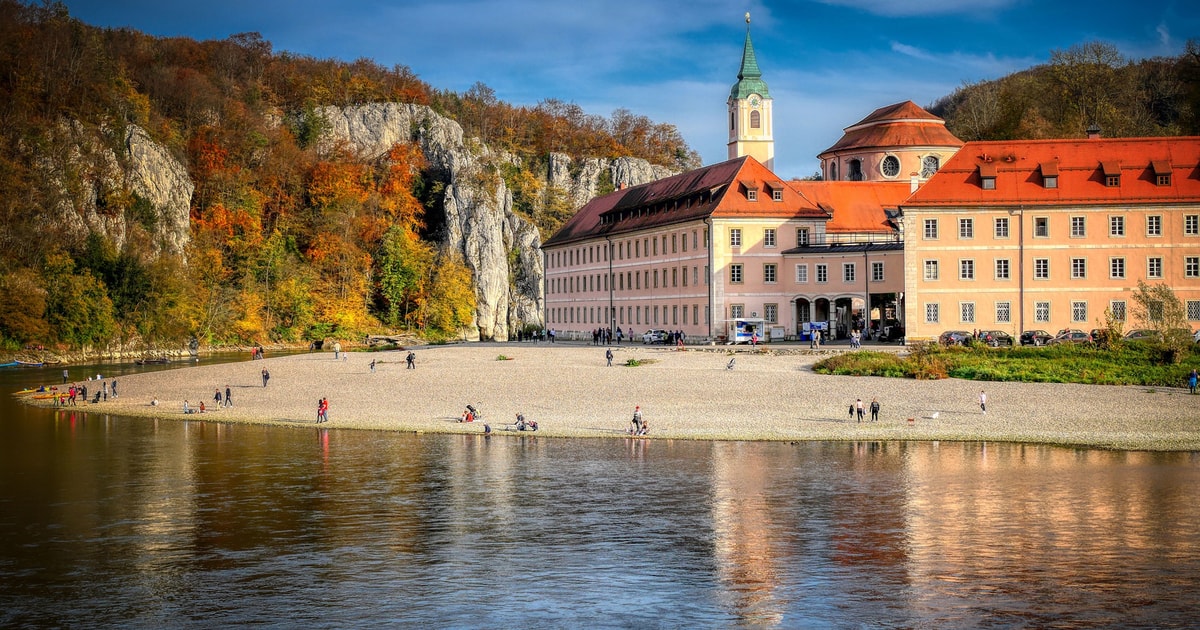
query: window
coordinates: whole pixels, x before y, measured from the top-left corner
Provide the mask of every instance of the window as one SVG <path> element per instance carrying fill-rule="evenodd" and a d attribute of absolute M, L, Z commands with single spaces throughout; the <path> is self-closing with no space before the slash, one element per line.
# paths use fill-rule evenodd
<path fill-rule="evenodd" d="M 1070 236 L 1073 238 L 1079 238 L 1086 237 L 1086 217 L 1080 216 L 1072 216 L 1070 219 Z"/>
<path fill-rule="evenodd" d="M 938 260 L 924 260 L 924 280 L 929 281 L 933 281 L 938 280 L 939 275 L 938 270 Z"/>
<path fill-rule="evenodd" d="M 653 254 L 657 256 L 659 253 L 658 240 L 656 237 L 653 241 Z M 665 251 L 665 247 L 664 245 L 663 251 L 664 255 L 666 253 Z"/>
<path fill-rule="evenodd" d="M 1034 217 L 1034 236 L 1041 238 L 1049 238 L 1049 221 L 1048 217 Z"/>
<path fill-rule="evenodd" d="M 973 238 L 973 219 L 967 218 L 959 218 L 959 239 L 969 239 Z"/>
<path fill-rule="evenodd" d="M 1184 215 L 1184 232 L 1185 236 L 1195 236 L 1200 235 L 1200 215 Z"/>
<path fill-rule="evenodd" d="M 731 318 L 740 318 L 744 316 L 744 305 L 740 304 L 731 305 Z"/>
<path fill-rule="evenodd" d="M 1000 302 L 996 302 L 995 309 L 995 319 L 997 323 L 1011 323 L 1011 302 L 1005 301 Z"/>
<path fill-rule="evenodd" d="M 1110 279 L 1125 279 L 1126 275 L 1125 266 L 1125 261 L 1124 257 L 1112 257 L 1110 260 Z"/>
<path fill-rule="evenodd" d="M 776 247 L 776 229 L 764 229 L 764 247 L 771 248 Z"/>
<path fill-rule="evenodd" d="M 963 259 L 958 262 L 960 262 L 960 280 L 975 280 L 975 274 L 974 259 Z"/>
<path fill-rule="evenodd" d="M 1088 321 L 1087 310 L 1087 301 L 1072 301 L 1072 322 L 1085 323 Z"/>
<path fill-rule="evenodd" d="M 773 324 L 778 322 L 778 304 L 764 304 L 764 322 Z"/>
<path fill-rule="evenodd" d="M 1071 258 L 1071 275 L 1072 279 L 1086 279 L 1086 258 Z"/>
<path fill-rule="evenodd" d="M 1146 232 L 1147 236 L 1162 236 L 1162 215 L 1149 215 L 1147 218 Z"/>
<path fill-rule="evenodd" d="M 796 242 L 797 246 L 807 246 L 809 243 L 809 228 L 797 228 L 796 235 Z"/>
<path fill-rule="evenodd" d="M 688 241 L 687 234 L 683 232 L 681 240 L 682 250 L 685 254 L 688 250 Z"/>
<path fill-rule="evenodd" d="M 1188 300 L 1186 303 L 1187 319 L 1190 321 L 1200 321 L 1200 300 Z"/>
<path fill-rule="evenodd" d="M 927 323 L 934 324 L 939 323 L 939 304 L 935 303 L 927 303 L 925 306 L 925 322 Z"/>
<path fill-rule="evenodd" d="M 881 171 L 884 176 L 890 178 L 896 177 L 900 171 L 900 160 L 895 156 L 889 155 L 884 158 L 881 164 Z"/>
<path fill-rule="evenodd" d="M 773 263 L 764 264 L 764 283 L 777 283 L 777 265 Z"/>
<path fill-rule="evenodd" d="M 750 113 L 750 127 L 756 129 L 761 128 L 761 113 L 757 110 L 752 110 Z"/>
<path fill-rule="evenodd" d="M 1048 323 L 1050 320 L 1050 302 L 1041 301 L 1043 302 L 1035 302 L 1034 313 L 1035 321 L 1041 323 Z"/>
<path fill-rule="evenodd" d="M 1147 259 L 1147 278 L 1161 279 L 1163 272 L 1163 259 L 1160 257 L 1151 257 Z"/>
<path fill-rule="evenodd" d="M 1110 304 L 1110 312 L 1114 321 L 1119 321 L 1123 322 L 1126 321 L 1126 301 L 1112 301 Z"/>
<path fill-rule="evenodd" d="M 848 163 L 848 167 L 847 180 L 852 181 L 862 181 L 863 177 L 861 163 L 860 159 L 851 159 Z"/>
<path fill-rule="evenodd" d="M 688 267 L 683 265 L 682 270 L 682 283 L 684 287 L 688 287 Z"/>
<path fill-rule="evenodd" d="M 678 279 L 678 272 L 679 272 L 678 268 L 672 268 L 671 271 L 672 282 L 671 287 L 678 287 L 679 284 Z M 665 284 L 665 269 L 664 271 L 664 286 Z"/>
<path fill-rule="evenodd" d="M 795 268 L 796 274 L 796 283 L 808 283 L 808 264 L 797 264 Z"/>
<path fill-rule="evenodd" d="M 1119 175 L 1105 175 L 1105 185 L 1108 187 L 1119 187 L 1120 183 L 1120 179 Z"/>
<path fill-rule="evenodd" d="M 994 220 L 994 237 L 998 239 L 1005 239 L 1009 237 L 1009 219 L 1006 217 L 999 217 Z"/>
<path fill-rule="evenodd" d="M 815 269 L 816 273 L 816 283 L 828 283 L 828 270 L 826 264 L 817 264 Z"/>
<path fill-rule="evenodd" d="M 962 302 L 960 305 L 960 321 L 963 323 L 975 323 L 975 302 Z"/>
<path fill-rule="evenodd" d="M 1010 280 L 1010 259 L 995 259 L 995 280 Z"/>
<path fill-rule="evenodd" d="M 730 228 L 730 247 L 741 247 L 742 243 L 742 236 L 740 228 Z"/>
<path fill-rule="evenodd" d="M 777 188 L 772 190 L 772 197 L 773 201 L 779 202 L 783 201 L 783 193 L 782 189 Z"/>
<path fill-rule="evenodd" d="M 924 239 L 938 239 L 938 223 L 937 219 L 924 219 Z"/>
<path fill-rule="evenodd" d="M 1156 174 L 1156 184 L 1159 186 L 1171 186 L 1171 176 L 1169 172 L 1164 174 Z"/>
<path fill-rule="evenodd" d="M 1034 259 L 1034 279 L 1046 280 L 1049 279 L 1049 259 L 1043 258 Z"/>
<path fill-rule="evenodd" d="M 871 264 L 871 277 L 873 282 L 884 282 L 884 263 L 879 261 L 873 261 Z"/>
<path fill-rule="evenodd" d="M 676 254 L 678 245 L 678 234 L 671 234 L 671 252 Z"/>
<path fill-rule="evenodd" d="M 922 158 L 922 164 L 921 177 L 924 179 L 931 177 L 937 172 L 940 166 L 940 159 L 936 156 L 926 156 Z"/>
<path fill-rule="evenodd" d="M 730 281 L 735 284 L 743 282 L 743 264 L 730 264 Z"/>
<path fill-rule="evenodd" d="M 1185 257 L 1184 274 L 1186 278 L 1200 278 L 1200 256 L 1190 256 Z"/>
<path fill-rule="evenodd" d="M 852 283 L 856 281 L 856 263 L 843 263 L 843 282 L 848 283 Z"/>
<path fill-rule="evenodd" d="M 748 201 L 754 202 L 757 201 L 757 189 L 747 189 L 746 196 Z"/>
<path fill-rule="evenodd" d="M 1123 237 L 1125 234 L 1125 223 L 1124 216 L 1116 215 L 1114 216 L 1110 216 L 1110 237 Z"/>
<path fill-rule="evenodd" d="M 654 284 L 654 288 L 659 288 L 659 272 L 656 268 L 653 272 Z M 665 286 L 665 276 L 663 279 Z"/>
<path fill-rule="evenodd" d="M 1058 177 L 1055 175 L 1043 175 L 1043 182 L 1044 188 L 1049 189 L 1057 189 L 1057 181 Z"/>

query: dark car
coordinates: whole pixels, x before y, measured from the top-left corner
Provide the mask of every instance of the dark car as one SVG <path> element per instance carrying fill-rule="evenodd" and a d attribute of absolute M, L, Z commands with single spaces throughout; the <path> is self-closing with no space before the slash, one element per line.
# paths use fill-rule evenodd
<path fill-rule="evenodd" d="M 1157 339 L 1158 334 L 1155 330 L 1141 329 L 1134 329 L 1125 334 L 1124 339 L 1130 341 L 1141 341 Z"/>
<path fill-rule="evenodd" d="M 988 331 L 981 331 L 979 335 L 980 340 L 992 347 L 1006 346 L 1010 347 L 1014 345 L 1014 340 L 1012 336 L 1006 332 L 997 330 L 992 330 Z"/>
<path fill-rule="evenodd" d="M 890 320 L 890 322 L 884 325 L 883 329 L 878 334 L 877 339 L 882 342 L 895 341 L 902 341 L 905 335 L 905 328 L 896 320 Z"/>
<path fill-rule="evenodd" d="M 1047 345 L 1054 345 L 1066 343 L 1084 344 L 1093 342 L 1091 336 L 1087 333 L 1081 330 L 1073 329 L 1064 329 L 1059 335 L 1049 341 Z"/>
<path fill-rule="evenodd" d="M 945 331 L 940 335 L 938 340 L 940 344 L 945 346 L 956 345 L 964 345 L 968 339 L 972 337 L 972 333 L 965 331 Z"/>
<path fill-rule="evenodd" d="M 1019 342 L 1023 345 L 1032 345 L 1039 346 L 1044 345 L 1052 339 L 1053 335 L 1044 330 L 1028 330 L 1021 333 Z"/>

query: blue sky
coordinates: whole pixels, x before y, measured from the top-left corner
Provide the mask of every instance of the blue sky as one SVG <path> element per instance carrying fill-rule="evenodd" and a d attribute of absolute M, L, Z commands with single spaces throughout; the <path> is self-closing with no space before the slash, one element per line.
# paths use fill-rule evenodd
<path fill-rule="evenodd" d="M 751 34 L 763 76 L 774 99 L 776 171 L 786 178 L 810 175 L 819 169 L 816 154 L 835 143 L 844 129 L 881 106 L 910 99 L 924 107 L 965 83 L 991 79 L 1047 61 L 1051 52 L 1089 41 L 1105 41 L 1131 59 L 1180 54 L 1187 39 L 1200 39 L 1200 12 L 1191 0 L 1168 0 L 1164 2 L 1025 0 L 798 0 L 787 1 L 663 0 L 262 0 L 181 2 L 177 0 L 65 0 L 72 15 L 97 26 L 129 27 L 154 35 L 222 39 L 239 32 L 258 31 L 280 51 L 350 60 L 366 56 L 386 66 L 404 64 L 433 86 L 462 92 L 480 80 L 509 103 L 533 105 L 548 97 L 579 104 L 586 112 L 608 116 L 618 107 L 676 126 L 707 165 L 726 159 L 726 98 L 736 79 L 745 32 L 744 12 L 752 13 Z"/>

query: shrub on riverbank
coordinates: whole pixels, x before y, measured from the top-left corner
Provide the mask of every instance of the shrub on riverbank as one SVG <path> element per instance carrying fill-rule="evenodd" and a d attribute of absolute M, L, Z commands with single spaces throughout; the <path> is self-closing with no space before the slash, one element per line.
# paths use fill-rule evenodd
<path fill-rule="evenodd" d="M 971 380 L 1159 386 L 1180 387 L 1192 369 L 1200 369 L 1200 351 L 1192 349 L 1180 364 L 1163 363 L 1161 350 L 1153 343 L 1122 343 L 1110 349 L 1071 344 L 1039 347 L 989 348 L 980 346 L 943 348 L 933 345 L 916 347 L 906 356 L 867 351 L 846 353 L 827 358 L 814 365 L 814 371 L 825 374 L 928 378 L 952 377 Z"/>

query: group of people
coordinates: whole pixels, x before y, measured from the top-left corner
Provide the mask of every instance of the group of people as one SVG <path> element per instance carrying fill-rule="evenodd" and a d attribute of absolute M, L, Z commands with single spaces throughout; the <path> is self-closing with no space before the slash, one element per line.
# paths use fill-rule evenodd
<path fill-rule="evenodd" d="M 317 416 L 316 423 L 328 422 L 328 414 L 329 404 L 327 398 L 323 397 L 318 401 L 317 410 Z"/>
<path fill-rule="evenodd" d="M 233 406 L 232 402 L 231 389 L 229 385 L 227 385 L 224 392 L 224 398 L 219 387 L 214 390 L 214 403 L 217 408 L 221 408 L 222 406 L 229 407 Z"/>
<path fill-rule="evenodd" d="M 631 435 L 640 436 L 648 435 L 649 432 L 648 421 L 644 418 L 639 406 L 635 406 L 635 410 L 631 421 L 631 425 L 627 432 Z"/>
<path fill-rule="evenodd" d="M 849 414 L 851 418 L 857 417 L 857 422 L 864 422 L 865 413 L 869 408 L 870 414 L 870 422 L 878 422 L 881 405 L 877 398 L 873 398 L 869 406 L 865 406 L 861 398 L 858 398 L 849 408 Z"/>
<path fill-rule="evenodd" d="M 618 326 L 614 338 L 614 331 L 610 328 L 601 327 L 593 330 L 592 335 L 593 345 L 606 345 L 612 343 L 615 337 L 618 346 L 624 337 L 624 331 Z"/>

